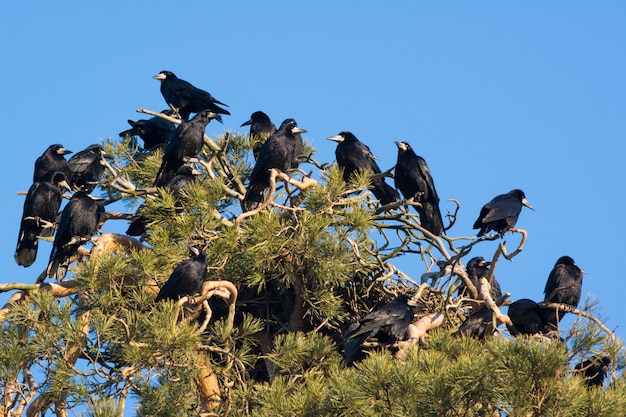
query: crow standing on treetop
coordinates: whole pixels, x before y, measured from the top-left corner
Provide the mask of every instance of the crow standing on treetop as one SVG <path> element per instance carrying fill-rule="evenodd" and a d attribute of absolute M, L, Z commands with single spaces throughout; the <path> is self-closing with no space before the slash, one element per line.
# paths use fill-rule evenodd
<path fill-rule="evenodd" d="M 109 156 L 104 153 L 104 148 L 100 145 L 94 144 L 81 151 L 74 154 L 68 161 L 72 173 L 72 177 L 71 181 L 72 185 L 75 190 L 83 190 L 87 192 L 92 192 L 104 172 L 105 168 L 102 162 L 104 158 Z"/>
<path fill-rule="evenodd" d="M 49 182 L 56 171 L 64 174 L 68 182 L 71 181 L 72 173 L 67 161 L 63 156 L 73 152 L 64 148 L 59 144 L 53 144 L 48 147 L 41 156 L 36 159 L 33 179 L 33 183 L 40 182 Z"/>
<path fill-rule="evenodd" d="M 381 170 L 375 161 L 376 157 L 371 152 L 368 146 L 359 141 L 353 133 L 346 131 L 342 131 L 338 135 L 327 138 L 338 143 L 335 153 L 338 166 L 344 169 L 343 180 L 347 183 L 354 172 L 360 170 L 373 174 L 380 174 Z M 384 178 L 376 178 L 371 180 L 372 186 L 372 191 L 381 204 L 385 205 L 400 199 L 398 192 L 386 183 Z"/>
<path fill-rule="evenodd" d="M 511 303 L 508 308 L 508 314 L 513 326 L 507 325 L 511 335 L 516 336 L 520 334 L 528 335 L 539 334 L 546 334 L 552 330 L 548 323 L 548 319 L 546 314 L 546 310 L 534 301 L 529 299 L 524 298 Z"/>
<path fill-rule="evenodd" d="M 392 301 L 384 305 L 365 316 L 357 323 L 351 325 L 344 334 L 344 355 L 348 364 L 350 364 L 359 358 L 362 344 L 370 338 L 377 337 L 380 342 L 392 342 L 402 339 L 406 333 L 415 316 L 415 312 L 413 308 L 415 304 L 410 298 L 409 294 L 402 294 Z"/>
<path fill-rule="evenodd" d="M 14 257 L 17 264 L 26 267 L 32 265 L 36 259 L 38 244 L 38 236 L 51 237 L 54 232 L 54 227 L 62 199 L 62 193 L 63 189 L 71 189 L 64 174 L 60 172 L 56 172 L 52 177 L 51 181 L 47 182 L 35 182 L 30 188 L 25 200 L 17 245 Z"/>
<path fill-rule="evenodd" d="M 259 158 L 250 175 L 248 188 L 242 204 L 243 211 L 246 212 L 255 209 L 267 198 L 266 194 L 270 187 L 270 169 L 275 169 L 280 171 L 286 173 L 291 169 L 298 166 L 296 158 L 302 154 L 303 150 L 303 144 L 300 134 L 307 131 L 298 127 L 295 119 L 286 119 L 275 133 L 271 135 L 263 145 L 259 154 Z"/>
<path fill-rule="evenodd" d="M 191 257 L 182 261 L 174 270 L 163 286 L 154 301 L 159 301 L 163 299 L 176 300 L 184 296 L 192 296 L 200 292 L 207 273 L 207 266 L 206 257 L 204 251 L 191 245 L 188 245 Z"/>
<path fill-rule="evenodd" d="M 128 122 L 132 128 L 119 133 L 119 137 L 134 136 L 138 136 L 143 140 L 144 144 L 143 148 L 147 150 L 151 150 L 157 147 L 168 143 L 176 130 L 175 124 L 156 116 L 149 119 L 140 119 L 135 122 L 129 119 Z M 171 115 L 173 112 L 170 110 L 163 110 L 163 114 Z"/>
<path fill-rule="evenodd" d="M 203 110 L 195 115 L 190 121 L 183 121 L 176 130 L 164 153 L 162 162 L 155 181 L 155 186 L 163 186 L 174 177 L 177 171 L 185 162 L 185 158 L 189 158 L 196 157 L 201 150 L 204 144 L 204 132 L 208 123 L 214 119 L 221 120 L 220 115 L 208 110 Z"/>
<path fill-rule="evenodd" d="M 440 235 L 443 231 L 443 222 L 439 206 L 439 200 L 429 168 L 424 159 L 416 154 L 410 145 L 406 142 L 394 142 L 398 148 L 398 155 L 395 173 L 395 187 L 400 190 L 406 200 L 412 198 L 422 206 L 413 206 L 419 214 L 421 226 L 435 235 Z"/>
<path fill-rule="evenodd" d="M 81 245 L 89 240 L 96 233 L 99 220 L 104 211 L 89 194 L 83 191 L 79 191 L 74 194 L 62 212 L 50 257 L 49 264 L 45 276 L 56 278 L 58 281 L 62 280 L 65 276 L 72 257 Z"/>
<path fill-rule="evenodd" d="M 557 261 L 554 267 L 550 273 L 544 291 L 545 297 L 544 302 L 565 304 L 576 308 L 580 300 L 582 291 L 582 280 L 584 271 L 577 266 L 572 258 L 568 256 L 562 256 Z M 558 311 L 558 320 L 556 309 L 550 308 L 546 308 L 546 312 L 548 321 L 553 328 L 558 328 L 558 322 L 566 315 L 564 311 Z"/>
<path fill-rule="evenodd" d="M 249 120 L 243 123 L 241 126 L 250 125 L 249 137 L 253 150 L 254 159 L 257 160 L 262 146 L 270 135 L 276 131 L 276 127 L 271 121 L 268 115 L 261 111 L 256 111 L 251 115 Z"/>
<path fill-rule="evenodd" d="M 523 205 L 533 210 L 535 208 L 526 200 L 523 190 L 515 189 L 505 194 L 498 195 L 482 207 L 480 214 L 473 226 L 474 229 L 480 229 L 477 235 L 479 237 L 492 230 L 500 234 L 515 226 Z"/>
<path fill-rule="evenodd" d="M 188 120 L 190 113 L 198 113 L 207 109 L 215 113 L 220 114 L 231 115 L 228 111 L 218 105 L 228 106 L 217 100 L 209 93 L 194 86 L 188 82 L 179 78 L 173 73 L 169 71 L 162 71 L 153 77 L 161 82 L 160 90 L 167 104 L 171 106 L 173 110 L 179 114 L 182 120 Z"/>

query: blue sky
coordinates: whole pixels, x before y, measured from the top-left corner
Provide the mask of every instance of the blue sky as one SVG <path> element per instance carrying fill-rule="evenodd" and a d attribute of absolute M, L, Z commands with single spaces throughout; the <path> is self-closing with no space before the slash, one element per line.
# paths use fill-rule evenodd
<path fill-rule="evenodd" d="M 127 128 L 126 119 L 145 118 L 134 110 L 140 107 L 156 110 L 166 108 L 154 75 L 167 68 L 231 106 L 223 124 L 210 124 L 206 132 L 210 137 L 239 127 L 253 111 L 264 110 L 277 125 L 288 116 L 296 119 L 315 148 L 317 161 L 333 161 L 335 144 L 325 139 L 347 129 L 372 148 L 384 170 L 396 164 L 395 140 L 406 140 L 428 162 L 445 211 L 448 197 L 462 202 L 459 220 L 449 235 L 473 236 L 472 225 L 482 205 L 496 195 L 521 187 L 537 211 L 523 210 L 518 225 L 530 232 L 525 250 L 513 262 L 500 262 L 495 276 L 512 297 L 541 300 L 546 279 L 558 257 L 569 254 L 586 272 L 582 293 L 597 296 L 611 329 L 626 323 L 621 242 L 626 234 L 624 206 L 626 144 L 623 132 L 626 109 L 626 3 L 614 1 L 598 2 L 397 2 L 382 6 L 380 2 L 220 2 L 108 2 L 92 3 L 10 2 L 0 14 L 2 103 L 4 161 L 2 165 L 0 244 L 0 282 L 32 282 L 45 267 L 51 244 L 42 243 L 37 262 L 27 270 L 16 265 L 13 258 L 24 196 L 14 194 L 30 187 L 34 161 L 51 143 L 60 143 L 75 152 Z M 406 273 L 418 279 L 424 271 L 419 259 L 406 256 L 396 264 Z M 471 253 L 490 258 L 496 246 L 483 243 Z M 0 305 L 9 296 L 0 293 Z"/>

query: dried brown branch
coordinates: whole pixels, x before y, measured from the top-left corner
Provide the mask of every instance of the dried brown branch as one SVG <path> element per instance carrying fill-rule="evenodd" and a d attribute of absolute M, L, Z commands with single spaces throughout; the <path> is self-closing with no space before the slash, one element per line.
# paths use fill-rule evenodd
<path fill-rule="evenodd" d="M 485 277 L 480 277 L 480 288 L 479 293 L 480 297 L 484 300 L 485 306 L 491 310 L 497 323 L 508 325 L 513 325 L 508 315 L 503 314 L 496 303 L 491 296 L 491 286 Z"/>
<path fill-rule="evenodd" d="M 506 248 L 506 241 L 500 243 L 499 247 L 503 255 L 506 259 L 510 261 L 523 250 L 527 237 L 527 232 L 523 229 L 514 228 L 510 228 L 509 231 L 519 233 L 523 236 L 518 246 L 514 252 L 510 254 L 507 253 Z"/>

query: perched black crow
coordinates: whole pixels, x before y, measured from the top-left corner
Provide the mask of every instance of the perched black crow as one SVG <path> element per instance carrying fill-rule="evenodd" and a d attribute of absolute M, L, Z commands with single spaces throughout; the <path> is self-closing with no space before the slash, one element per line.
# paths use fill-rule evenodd
<path fill-rule="evenodd" d="M 256 111 L 251 115 L 249 120 L 243 123 L 241 126 L 250 125 L 250 131 L 249 136 L 253 151 L 254 159 L 257 160 L 262 146 L 270 135 L 276 131 L 276 126 L 271 121 L 268 115 L 261 111 Z"/>
<path fill-rule="evenodd" d="M 187 165 L 184 165 L 179 168 L 176 174 L 164 187 L 171 191 L 178 202 L 182 199 L 182 191 L 188 190 L 190 185 L 196 178 L 196 176 L 200 174 L 200 172 Z M 139 236 L 144 234 L 148 225 L 146 218 L 140 214 L 144 206 L 143 204 L 137 209 L 136 219 L 131 222 L 126 232 L 127 235 L 132 236 Z"/>
<path fill-rule="evenodd" d="M 352 324 L 344 334 L 344 355 L 349 365 L 360 356 L 362 344 L 367 340 L 374 337 L 383 342 L 392 342 L 402 339 L 405 335 L 409 325 L 414 320 L 415 314 L 409 295 L 405 294 L 399 296 L 393 301 L 382 306 L 364 317 L 357 323 Z"/>
<path fill-rule="evenodd" d="M 229 112 L 218 105 L 228 106 L 217 100 L 209 93 L 203 90 L 197 88 L 188 82 L 178 78 L 175 74 L 169 71 L 162 71 L 153 77 L 161 82 L 160 90 L 167 104 L 171 106 L 180 116 L 182 120 L 188 120 L 190 113 L 199 113 L 205 110 L 209 110 L 214 113 L 229 115 Z M 220 122 L 222 118 L 217 118 Z"/>
<path fill-rule="evenodd" d="M 500 234 L 515 226 L 517 220 L 522 208 L 522 205 L 534 210 L 533 206 L 526 200 L 523 190 L 515 189 L 505 194 L 499 195 L 483 206 L 478 217 L 473 226 L 474 229 L 480 229 L 477 236 L 482 236 L 491 230 L 493 230 Z"/>
<path fill-rule="evenodd" d="M 101 162 L 106 155 L 104 149 L 101 145 L 94 144 L 81 151 L 74 154 L 68 161 L 72 174 L 71 184 L 75 190 L 83 190 L 89 193 L 92 192 L 104 172 L 105 168 Z"/>
<path fill-rule="evenodd" d="M 62 195 L 63 189 L 71 189 L 64 174 L 57 171 L 52 177 L 51 182 L 37 182 L 32 185 L 29 190 L 25 200 L 16 250 L 14 256 L 16 263 L 22 266 L 27 267 L 33 264 L 36 258 L 38 246 L 38 236 L 51 237 L 54 232 L 54 227 L 62 199 Z"/>
<path fill-rule="evenodd" d="M 482 340 L 489 336 L 493 335 L 495 329 L 492 311 L 484 305 L 472 312 L 453 335 L 456 336 L 470 336 Z"/>
<path fill-rule="evenodd" d="M 368 146 L 359 141 L 351 132 L 344 131 L 336 135 L 327 139 L 338 142 L 335 153 L 338 166 L 344 169 L 343 176 L 344 181 L 349 182 L 351 175 L 356 171 L 361 170 L 373 174 L 380 174 L 381 171 L 375 160 L 376 158 L 371 152 Z M 380 202 L 383 205 L 396 201 L 400 199 L 398 192 L 386 183 L 384 178 L 372 179 L 372 192 Z"/>
<path fill-rule="evenodd" d="M 424 159 L 416 154 L 407 142 L 394 142 L 398 148 L 398 156 L 395 171 L 395 185 L 400 191 L 406 199 L 414 198 L 421 206 L 414 206 L 420 217 L 421 226 L 435 235 L 440 235 L 443 231 L 443 222 L 439 206 L 439 200 L 430 171 Z"/>
<path fill-rule="evenodd" d="M 580 300 L 582 291 L 582 280 L 584 271 L 579 268 L 571 257 L 567 256 L 561 256 L 558 260 L 549 275 L 544 291 L 545 297 L 544 301 L 547 302 L 565 304 L 576 308 Z M 565 311 L 559 311 L 557 316 L 556 310 L 551 308 L 546 308 L 546 312 L 548 321 L 554 328 L 558 328 L 558 322 L 565 316 Z"/>
<path fill-rule="evenodd" d="M 186 296 L 192 296 L 200 292 L 207 273 L 207 265 L 205 253 L 201 250 L 193 246 L 188 245 L 191 257 L 182 261 L 174 270 L 157 295 L 155 301 L 159 301 L 164 299 L 177 300 L 181 297 Z"/>
<path fill-rule="evenodd" d="M 204 132 L 208 123 L 214 119 L 221 119 L 220 115 L 214 113 L 209 110 L 205 110 L 198 113 L 189 121 L 184 121 L 179 125 L 169 143 L 164 153 L 162 162 L 155 181 L 155 186 L 163 186 L 174 177 L 177 171 L 185 162 L 185 158 L 189 158 L 196 157 L 201 150 L 204 144 Z"/>
<path fill-rule="evenodd" d="M 40 182 L 50 182 L 55 172 L 62 172 L 66 177 L 68 182 L 71 181 L 71 171 L 69 165 L 64 156 L 73 152 L 64 148 L 59 144 L 55 144 L 48 147 L 41 156 L 36 159 L 34 172 L 33 183 Z"/>
<path fill-rule="evenodd" d="M 508 314 L 513 326 L 507 326 L 511 335 L 516 336 L 520 334 L 530 335 L 537 334 L 547 334 L 552 330 L 548 323 L 545 309 L 532 300 L 524 298 L 516 301 L 510 304 L 508 308 Z"/>
<path fill-rule="evenodd" d="M 487 278 L 489 274 L 491 262 L 486 261 L 484 258 L 479 256 L 473 258 L 467 263 L 466 270 L 470 280 L 479 292 L 480 288 L 480 283 L 479 281 L 481 277 Z M 491 283 L 491 290 L 490 295 L 494 301 L 502 296 L 500 285 L 494 277 Z"/>
<path fill-rule="evenodd" d="M 608 367 L 611 363 L 610 357 L 605 356 L 594 356 L 589 359 L 577 364 L 574 369 L 574 373 L 582 373 L 582 375 L 588 388 L 600 387 L 601 388 L 608 373 Z"/>
<path fill-rule="evenodd" d="M 303 145 L 300 134 L 307 131 L 298 127 L 295 119 L 286 119 L 277 131 L 269 137 L 262 147 L 256 164 L 251 172 L 247 192 L 242 203 L 242 207 L 244 212 L 252 210 L 259 206 L 268 196 L 264 195 L 268 192 L 269 188 L 270 169 L 274 168 L 285 173 L 290 169 L 298 166 L 296 158 L 302 154 Z"/>
<path fill-rule="evenodd" d="M 119 137 L 134 136 L 138 136 L 144 141 L 144 149 L 151 150 L 168 143 L 173 135 L 176 129 L 175 125 L 172 123 L 159 117 L 154 117 L 149 119 L 141 119 L 136 121 L 128 120 L 131 128 L 120 133 Z M 170 114 L 174 112 L 169 110 L 164 110 L 162 114 Z"/>
<path fill-rule="evenodd" d="M 59 281 L 65 277 L 71 258 L 82 244 L 88 241 L 96 232 L 100 216 L 104 211 L 88 193 L 80 191 L 74 194 L 62 212 L 50 257 L 49 264 L 47 269 L 46 276 L 55 278 Z"/>

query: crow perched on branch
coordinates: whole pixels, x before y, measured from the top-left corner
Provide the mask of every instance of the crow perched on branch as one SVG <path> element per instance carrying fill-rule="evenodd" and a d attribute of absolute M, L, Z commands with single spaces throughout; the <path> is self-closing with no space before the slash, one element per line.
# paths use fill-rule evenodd
<path fill-rule="evenodd" d="M 515 189 L 505 194 L 498 195 L 482 207 L 480 214 L 473 226 L 474 229 L 480 229 L 477 235 L 479 237 L 492 230 L 500 234 L 515 226 L 523 205 L 533 210 L 533 206 L 527 201 L 523 191 L 518 189 Z"/>
<path fill-rule="evenodd" d="M 204 132 L 208 123 L 214 119 L 221 120 L 220 115 L 208 110 L 203 110 L 195 115 L 190 121 L 185 121 L 180 124 L 176 130 L 164 153 L 162 162 L 155 181 L 155 186 L 163 186 L 176 175 L 177 170 L 185 164 L 185 158 L 189 158 L 196 157 L 201 150 L 204 144 Z"/>
<path fill-rule="evenodd" d="M 190 83 L 184 80 L 180 79 L 173 73 L 169 71 L 162 71 L 153 77 L 161 82 L 160 90 L 167 104 L 171 106 L 173 110 L 179 114 L 182 120 L 188 120 L 190 113 L 199 113 L 206 110 L 219 114 L 231 115 L 228 111 L 217 105 L 228 106 L 217 100 L 209 93 L 194 86 Z M 221 122 L 221 118 L 217 119 Z"/>
<path fill-rule="evenodd" d="M 466 271 L 470 280 L 479 292 L 480 286 L 480 278 L 482 277 L 487 278 L 489 274 L 491 262 L 486 261 L 484 258 L 479 256 L 471 259 L 467 264 Z M 490 295 L 494 301 L 502 296 L 500 285 L 494 277 L 491 283 L 491 290 Z"/>
<path fill-rule="evenodd" d="M 345 182 L 349 182 L 350 178 L 355 171 L 361 170 L 373 174 L 380 174 L 381 170 L 375 161 L 376 157 L 371 152 L 368 146 L 359 141 L 353 133 L 344 130 L 337 135 L 328 138 L 328 140 L 338 142 L 335 153 L 338 166 L 344 169 L 343 178 Z M 399 200 L 400 196 L 397 191 L 387 184 L 383 178 L 372 179 L 372 192 L 380 202 L 383 205 Z"/>
<path fill-rule="evenodd" d="M 143 148 L 147 150 L 152 150 L 160 146 L 168 143 L 176 130 L 175 124 L 156 116 L 149 119 L 141 119 L 136 121 L 136 122 L 129 119 L 128 122 L 132 128 L 119 133 L 119 137 L 134 136 L 138 136 L 143 140 L 144 144 Z M 174 112 L 170 110 L 165 110 L 161 113 L 170 115 Z"/>
<path fill-rule="evenodd" d="M 105 168 L 101 161 L 108 156 L 101 145 L 94 144 L 81 151 L 74 154 L 68 161 L 69 166 L 72 172 L 72 177 L 71 181 L 72 185 L 75 190 L 83 190 L 89 193 L 92 192 L 104 172 Z"/>
<path fill-rule="evenodd" d="M 206 257 L 204 251 L 191 245 L 188 245 L 191 257 L 182 261 L 174 270 L 163 286 L 154 301 L 159 301 L 164 299 L 177 300 L 184 296 L 192 296 L 200 292 L 207 273 L 207 266 Z"/>
<path fill-rule="evenodd" d="M 25 200 L 17 245 L 14 257 L 17 264 L 26 267 L 32 265 L 36 259 L 39 236 L 46 237 L 51 237 L 54 232 L 54 228 L 61 203 L 63 189 L 69 190 L 70 187 L 64 174 L 60 172 L 55 172 L 50 182 L 35 182 L 30 188 Z"/>
<path fill-rule="evenodd" d="M 545 297 L 544 302 L 565 304 L 576 308 L 580 300 L 582 292 L 582 281 L 584 271 L 577 266 L 572 258 L 568 256 L 562 256 L 557 261 L 554 267 L 550 273 L 544 291 Z M 546 308 L 546 312 L 548 321 L 553 328 L 558 328 L 558 322 L 565 316 L 565 311 L 559 311 L 558 316 L 555 308 Z"/>
<path fill-rule="evenodd" d="M 547 334 L 552 330 L 549 325 L 546 310 L 532 300 L 524 298 L 511 303 L 508 308 L 508 314 L 513 326 L 507 326 L 511 335 L 516 336 L 520 334 L 530 335 L 537 334 Z"/>
<path fill-rule="evenodd" d="M 253 149 L 253 155 L 255 160 L 258 160 L 259 154 L 262 146 L 270 135 L 276 131 L 276 126 L 271 121 L 268 115 L 261 111 L 256 111 L 251 115 L 249 120 L 240 125 L 243 126 L 250 125 L 249 139 Z"/>
<path fill-rule="evenodd" d="M 271 135 L 263 145 L 259 154 L 259 158 L 250 175 L 248 188 L 242 204 L 243 211 L 246 212 L 254 209 L 267 199 L 266 194 L 270 187 L 270 169 L 276 169 L 286 174 L 291 168 L 297 168 L 298 164 L 296 158 L 302 154 L 303 150 L 303 144 L 300 134 L 307 131 L 298 127 L 295 119 L 286 119 L 275 133 Z"/>
<path fill-rule="evenodd" d="M 492 311 L 487 306 L 483 305 L 470 314 L 453 335 L 454 336 L 471 336 L 483 340 L 487 337 L 493 335 L 496 327 L 494 324 L 494 319 Z"/>
<path fill-rule="evenodd" d="M 65 277 L 71 258 L 82 244 L 90 240 L 92 236 L 96 233 L 98 224 L 100 217 L 104 212 L 104 208 L 98 205 L 90 195 L 83 191 L 79 191 L 74 194 L 62 212 L 50 257 L 49 264 L 45 276 L 53 277 L 60 281 Z"/>
<path fill-rule="evenodd" d="M 398 155 L 395 173 L 395 186 L 403 195 L 406 200 L 412 198 L 422 206 L 414 206 L 420 217 L 420 225 L 435 235 L 441 235 L 443 232 L 443 222 L 439 206 L 439 200 L 429 168 L 424 159 L 416 154 L 410 145 L 406 142 L 396 142 L 395 143 L 398 148 Z"/>
<path fill-rule="evenodd" d="M 179 204 L 182 197 L 182 192 L 189 189 L 190 184 L 196 179 L 196 176 L 200 174 L 200 172 L 187 165 L 183 165 L 177 170 L 176 174 L 165 186 L 165 188 L 171 191 Z M 132 236 L 139 236 L 144 234 L 148 225 L 146 218 L 140 214 L 144 206 L 143 203 L 137 210 L 136 218 L 130 224 L 126 232 L 127 235 Z"/>
<path fill-rule="evenodd" d="M 60 172 L 64 174 L 68 182 L 71 181 L 72 175 L 71 170 L 67 161 L 63 156 L 73 152 L 64 148 L 59 144 L 53 144 L 48 147 L 41 156 L 36 159 L 33 179 L 33 183 L 40 182 L 50 182 L 55 172 Z"/>
<path fill-rule="evenodd" d="M 588 388 L 600 387 L 601 388 L 608 373 L 608 368 L 611 363 L 610 357 L 605 356 L 594 356 L 589 359 L 577 364 L 574 369 L 574 373 L 582 374 L 583 377 Z"/>
<path fill-rule="evenodd" d="M 383 342 L 391 342 L 399 340 L 404 337 L 408 329 L 409 324 L 414 320 L 415 314 L 413 307 L 415 303 L 411 301 L 409 294 L 402 294 L 393 301 L 384 305 L 365 316 L 357 323 L 351 325 L 344 334 L 344 355 L 348 364 L 352 363 L 360 356 L 362 344 L 368 339 L 376 337 Z"/>

